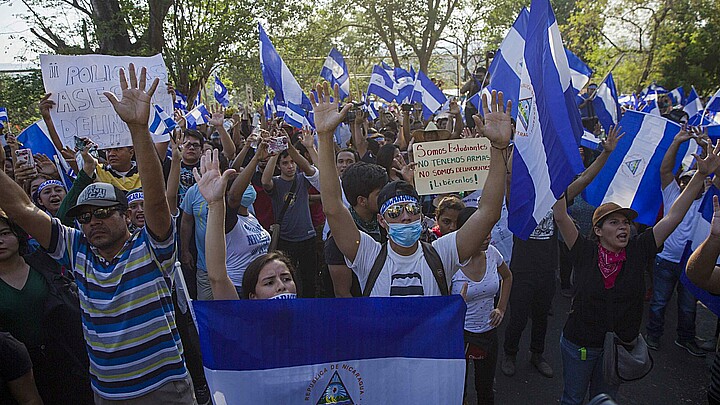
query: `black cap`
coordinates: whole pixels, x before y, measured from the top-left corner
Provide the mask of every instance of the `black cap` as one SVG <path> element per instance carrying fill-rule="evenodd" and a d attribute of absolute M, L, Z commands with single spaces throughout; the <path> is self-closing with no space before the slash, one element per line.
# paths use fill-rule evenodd
<path fill-rule="evenodd" d="M 420 199 L 418 194 L 414 187 L 409 183 L 402 180 L 397 180 L 389 183 L 384 186 L 380 191 L 377 198 L 377 204 L 379 209 L 384 203 L 394 197 L 400 196 L 404 195 L 412 197 L 419 201 Z"/>

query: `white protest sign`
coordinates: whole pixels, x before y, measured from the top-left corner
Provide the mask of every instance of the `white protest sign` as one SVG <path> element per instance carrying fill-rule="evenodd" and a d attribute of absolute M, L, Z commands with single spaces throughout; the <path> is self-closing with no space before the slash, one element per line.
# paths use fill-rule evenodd
<path fill-rule="evenodd" d="M 109 90 L 121 100 L 121 90 L 119 82 L 119 70 L 124 69 L 129 80 L 128 68 L 130 63 L 134 63 L 138 76 L 142 67 L 147 69 L 147 89 L 157 77 L 160 82 L 152 98 L 152 102 L 160 106 L 163 110 L 172 114 L 172 99 L 165 89 L 165 84 L 168 80 L 167 70 L 161 54 L 150 57 L 143 57 L 92 55 L 65 56 L 61 55 L 40 55 L 41 69 L 45 91 L 52 94 L 50 99 L 56 103 L 51 113 L 54 124 L 64 145 L 74 147 L 74 137 L 88 137 L 102 149 L 132 145 L 129 129 L 115 112 L 112 105 L 102 93 Z M 151 109 L 150 123 L 153 119 L 154 109 Z"/>
<path fill-rule="evenodd" d="M 414 174 L 415 187 L 420 195 L 439 194 L 482 189 L 488 174 L 490 161 L 490 142 L 485 138 L 471 138 L 440 141 L 415 143 L 412 150 L 414 161 L 417 165 Z"/>

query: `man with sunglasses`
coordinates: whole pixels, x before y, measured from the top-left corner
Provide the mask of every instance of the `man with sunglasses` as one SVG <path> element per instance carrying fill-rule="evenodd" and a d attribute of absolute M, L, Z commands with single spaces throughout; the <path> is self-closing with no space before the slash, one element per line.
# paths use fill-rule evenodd
<path fill-rule="evenodd" d="M 108 91 L 104 94 L 122 120 L 128 125 L 137 159 L 137 165 L 144 192 L 145 226 L 131 235 L 127 228 L 127 199 L 123 191 L 108 183 L 93 183 L 81 192 L 76 205 L 68 213 L 81 223 L 82 232 L 63 225 L 34 206 L 18 186 L 5 173 L 0 173 L 0 207 L 20 226 L 31 234 L 52 257 L 74 273 L 79 292 L 83 329 L 90 361 L 91 382 L 97 404 L 112 404 L 118 401 L 128 404 L 182 403 L 195 404 L 192 386 L 183 358 L 183 348 L 177 330 L 168 280 L 172 280 L 176 255 L 175 246 L 175 228 L 166 199 L 161 164 L 148 129 L 151 98 L 160 80 L 156 79 L 146 92 L 146 68 L 136 73 L 134 65 L 129 65 L 129 84 L 124 69 L 119 71 L 121 100 Z"/>
<path fill-rule="evenodd" d="M 402 181 L 394 181 L 382 188 L 377 198 L 379 209 L 378 220 L 388 234 L 387 257 L 371 291 L 363 291 L 366 296 L 423 296 L 442 295 L 441 284 L 437 281 L 425 255 L 426 247 L 420 248 L 419 238 L 422 231 L 422 214 L 417 193 L 411 185 Z M 443 236 L 432 243 L 432 247 L 442 263 L 445 279 L 442 285 L 450 285 L 452 276 L 462 263 L 479 251 L 485 239 L 499 218 L 506 179 L 506 161 L 511 132 L 511 122 L 509 114 L 511 102 L 505 107 L 502 93 L 492 92 L 492 103 L 483 97 L 486 125 L 476 118 L 476 123 L 483 133 L 491 142 L 490 172 L 484 187 L 484 195 L 477 210 L 460 230 Z M 317 94 L 311 98 L 319 142 L 319 165 L 323 206 L 337 245 L 345 257 L 348 265 L 358 277 L 361 286 L 365 287 L 376 259 L 384 247 L 365 233 L 359 231 L 350 213 L 342 204 L 340 184 L 334 169 L 333 131 L 343 120 L 352 104 L 347 104 L 338 112 L 337 103 L 331 100 L 328 83 L 323 86 L 317 84 Z M 339 99 L 339 90 L 336 85 L 334 99 Z"/>

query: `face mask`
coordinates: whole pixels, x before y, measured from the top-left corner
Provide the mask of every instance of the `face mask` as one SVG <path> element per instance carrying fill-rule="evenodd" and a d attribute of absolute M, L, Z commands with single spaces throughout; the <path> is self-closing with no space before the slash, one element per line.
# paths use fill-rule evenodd
<path fill-rule="evenodd" d="M 294 293 L 281 293 L 283 294 L 279 294 L 269 299 L 293 299 L 297 298 L 297 295 Z"/>
<path fill-rule="evenodd" d="M 408 248 L 413 246 L 420 238 L 422 231 L 422 226 L 421 221 L 419 219 L 408 224 L 398 223 L 388 223 L 389 228 L 388 235 L 391 240 L 400 246 Z"/>
<path fill-rule="evenodd" d="M 256 196 L 257 194 L 255 188 L 251 185 L 250 184 L 244 192 L 241 201 L 241 205 L 246 208 L 250 207 L 254 202 L 256 200 Z"/>

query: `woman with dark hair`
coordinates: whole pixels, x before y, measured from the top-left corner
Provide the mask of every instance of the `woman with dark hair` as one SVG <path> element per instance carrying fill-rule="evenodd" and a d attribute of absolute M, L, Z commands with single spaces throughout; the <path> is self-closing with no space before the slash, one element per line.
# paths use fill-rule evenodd
<path fill-rule="evenodd" d="M 379 148 L 376 158 L 376 163 L 384 168 L 388 174 L 388 182 L 399 180 L 403 180 L 408 182 L 414 184 L 413 174 L 415 163 L 406 164 L 398 147 L 393 144 L 386 144 Z"/>
<path fill-rule="evenodd" d="M 239 299 L 238 291 L 228 275 L 226 262 L 225 219 L 225 192 L 229 178 L 234 175 L 235 169 L 228 169 L 221 176 L 219 168 L 218 151 L 216 150 L 201 157 L 200 168 L 201 177 L 196 168 L 193 172 L 200 192 L 208 204 L 208 210 L 206 234 L 206 265 L 214 300 Z M 290 260 L 284 255 L 278 252 L 264 253 L 257 257 L 247 266 L 242 279 L 242 296 L 251 299 L 282 298 L 295 298 L 297 291 L 294 276 L 294 269 Z"/>
<path fill-rule="evenodd" d="M 435 210 L 435 225 L 431 230 L 438 237 L 453 232 L 459 228 L 458 221 L 458 216 L 462 210 L 466 208 L 462 200 L 458 197 L 454 195 L 448 195 L 441 198 Z"/>
<path fill-rule="evenodd" d="M 60 266 L 43 252 L 28 253 L 27 235 L 0 210 L 0 331 L 10 333 L 25 345 L 31 357 L 36 385 L 45 404 L 93 404 L 93 396 L 90 386 L 88 357 L 82 332 L 79 304 L 74 283 L 62 274 Z"/>
<path fill-rule="evenodd" d="M 582 404 L 589 393 L 591 398 L 603 393 L 614 397 L 617 393 L 619 386 L 605 380 L 603 371 L 604 343 L 607 333 L 612 332 L 621 344 L 634 347 L 638 343 L 644 308 L 645 284 L 644 275 L 656 254 L 668 237 L 681 222 L 694 199 L 702 189 L 706 177 L 720 166 L 720 141 L 712 150 L 708 150 L 705 159 L 693 154 L 697 162 L 697 171 L 665 216 L 654 225 L 636 236 L 631 235 L 630 222 L 638 216 L 638 212 L 611 202 L 603 203 L 593 213 L 591 234 L 587 237 L 581 234 L 568 214 L 564 195 L 553 207 L 554 218 L 573 261 L 576 283 L 572 306 L 560 340 L 563 369 L 564 388 L 560 403 L 564 405 Z"/>

